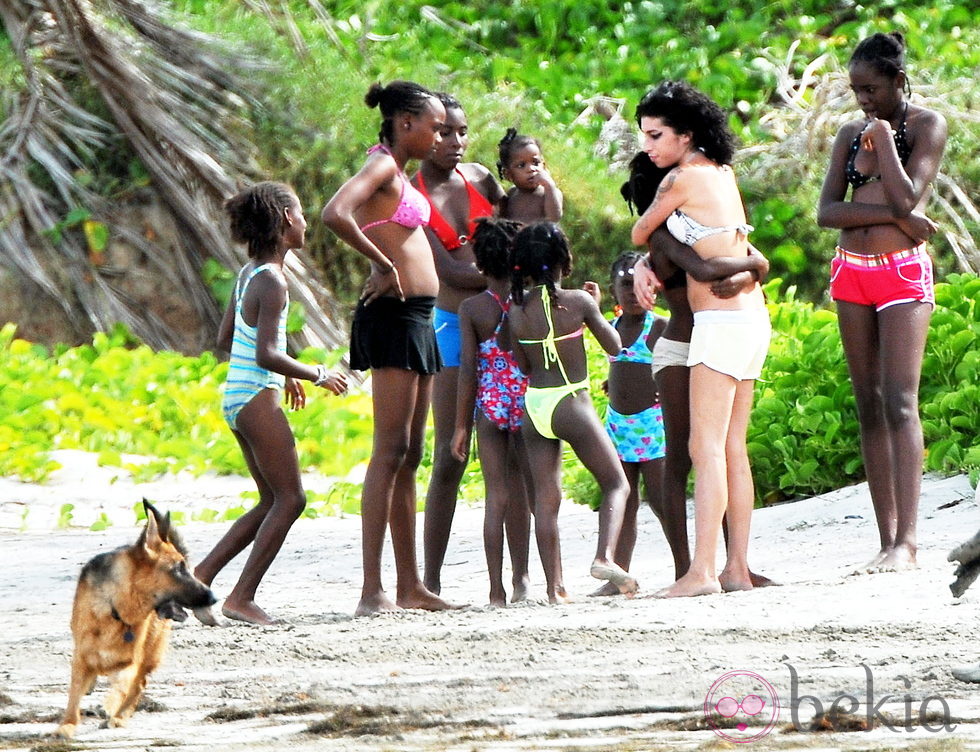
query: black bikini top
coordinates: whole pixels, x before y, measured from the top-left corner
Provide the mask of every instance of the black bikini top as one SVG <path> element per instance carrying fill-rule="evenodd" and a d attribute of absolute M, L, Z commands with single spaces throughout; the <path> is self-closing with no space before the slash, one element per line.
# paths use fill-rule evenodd
<path fill-rule="evenodd" d="M 881 180 L 881 175 L 866 175 L 855 168 L 855 160 L 861 145 L 862 132 L 857 134 L 850 147 L 845 168 L 845 178 L 854 190 L 868 183 Z M 908 106 L 908 102 L 905 102 L 905 107 L 900 125 L 893 135 L 897 153 L 903 166 L 905 166 L 912 152 L 912 148 L 908 141 L 907 134 L 906 121 Z"/>

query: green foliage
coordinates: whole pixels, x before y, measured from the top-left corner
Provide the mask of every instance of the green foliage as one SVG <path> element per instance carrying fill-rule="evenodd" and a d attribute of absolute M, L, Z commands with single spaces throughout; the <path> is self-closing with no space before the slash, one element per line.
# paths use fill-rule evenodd
<path fill-rule="evenodd" d="M 119 328 L 108 334 L 96 334 L 91 345 L 72 348 L 58 345 L 53 352 L 14 337 L 15 326 L 7 325 L 0 332 L 0 412 L 8 416 L 0 428 L 0 474 L 41 482 L 59 466 L 47 454 L 56 449 L 80 449 L 98 454 L 100 464 L 127 468 L 141 481 L 166 472 L 188 471 L 247 474 L 239 448 L 220 413 L 220 389 L 228 367 L 209 352 L 194 358 L 171 352 L 155 353 L 144 345 L 133 345 L 130 334 Z M 315 469 L 329 476 L 345 476 L 351 469 L 369 458 L 371 446 L 370 396 L 356 390 L 341 398 L 316 389 L 305 410 L 290 414 L 304 468 Z M 125 457 L 136 454 L 145 459 L 137 463 Z M 305 352 L 299 358 L 313 362 Z"/>
<path fill-rule="evenodd" d="M 59 346 L 52 351 L 15 338 L 12 324 L 0 329 L 0 409 L 8 418 L 0 429 L 0 474 L 39 483 L 59 466 L 47 454 L 61 447 L 95 452 L 101 465 L 124 467 L 142 481 L 166 472 L 247 473 L 241 453 L 220 413 L 220 387 L 228 367 L 208 352 L 195 358 L 134 345 L 125 330 L 95 336 L 92 344 L 74 348 Z M 758 383 L 748 442 L 758 500 L 770 502 L 821 493 L 863 479 L 858 422 L 834 312 L 797 299 L 793 287 L 779 295 L 780 279 L 766 285 L 774 334 L 764 372 Z M 937 287 L 937 301 L 923 366 L 920 396 L 929 471 L 978 473 L 980 469 L 980 315 L 980 279 L 971 275 L 952 275 Z M 361 484 L 355 480 L 370 457 L 373 426 L 370 395 L 356 389 L 341 398 L 316 390 L 305 410 L 289 413 L 302 468 L 336 479 L 325 494 L 308 493 L 307 517 L 357 513 Z M 567 496 L 596 507 L 600 498 L 594 481 L 566 446 L 562 482 Z M 604 354 L 591 337 L 587 337 L 591 390 L 598 415 L 604 415 L 606 399 L 602 386 L 609 368 Z M 483 498 L 483 478 L 475 456 L 464 474 L 460 497 L 466 500 Z M 227 509 L 197 511 L 195 520 L 235 520 L 251 505 L 237 504 Z M 431 436 L 417 478 L 420 510 L 431 471 Z M 309 350 L 299 356 L 308 362 L 337 361 L 343 354 Z M 73 506 L 65 503 L 59 514 L 59 527 L 71 526 Z M 93 524 L 104 527 L 112 522 L 103 516 Z M 142 503 L 134 508 L 138 520 L 143 513 Z"/>
<path fill-rule="evenodd" d="M 643 92 L 665 77 L 690 80 L 732 112 L 732 124 L 745 147 L 766 147 L 775 137 L 760 120 L 780 104 L 776 89 L 783 60 L 793 57 L 788 71 L 799 78 L 807 64 L 826 53 L 820 72 L 843 67 L 856 41 L 875 31 L 899 30 L 906 33 L 913 86 L 943 84 L 941 96 L 967 112 L 976 106 L 975 72 L 980 66 L 980 7 L 962 0 L 900 5 L 890 1 L 828 4 L 817 0 L 790 1 L 642 0 L 631 2 L 532 0 L 457 2 L 337 0 L 320 19 L 306 0 L 287 0 L 278 7 L 287 8 L 303 42 L 297 47 L 282 10 L 262 14 L 235 0 L 174 0 L 181 21 L 219 35 L 270 61 L 260 102 L 253 113 L 259 172 L 293 184 L 311 217 L 358 167 L 378 128 L 377 112 L 363 106 L 363 96 L 371 82 L 407 78 L 455 93 L 466 107 L 472 139 L 467 158 L 492 166 L 504 128 L 513 125 L 540 138 L 550 166 L 566 196 L 565 226 L 577 259 L 573 281 L 603 277 L 608 263 L 628 243 L 629 218 L 617 190 L 624 176 L 612 174 L 591 152 L 601 121 L 570 125 L 596 93 L 627 99 L 626 118 Z M 797 295 L 820 302 L 834 235 L 815 226 L 815 208 L 827 157 L 822 152 L 818 168 L 741 183 L 758 247 L 772 258 L 772 273 L 797 286 Z M 332 290 L 352 303 L 367 264 L 317 222 L 310 223 L 309 244 Z M 979 201 L 980 163 L 973 157 L 980 125 L 952 118 L 944 171 L 966 186 L 975 204 Z M 951 252 L 939 243 L 939 272 L 949 271 Z"/>
<path fill-rule="evenodd" d="M 922 393 L 922 414 L 923 432 L 927 447 L 926 466 L 930 471 L 955 472 L 965 467 L 975 469 L 980 467 L 980 351 L 980 278 L 968 275 L 951 275 L 946 283 L 936 285 L 937 309 L 932 318 L 929 344 L 923 364 Z"/>

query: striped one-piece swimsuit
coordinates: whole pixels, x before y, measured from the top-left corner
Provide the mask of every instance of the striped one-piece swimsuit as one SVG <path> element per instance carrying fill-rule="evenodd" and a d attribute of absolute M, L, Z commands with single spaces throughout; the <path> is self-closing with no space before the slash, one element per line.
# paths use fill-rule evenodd
<path fill-rule="evenodd" d="M 243 283 L 242 276 L 248 267 L 244 267 L 239 274 L 235 292 L 235 320 L 232 346 L 226 382 L 224 388 L 222 407 L 224 417 L 232 429 L 236 429 L 237 416 L 247 403 L 264 389 L 270 388 L 280 391 L 284 388 L 285 376 L 257 366 L 256 359 L 257 328 L 246 324 L 242 314 L 242 304 L 249 283 L 260 272 L 273 268 L 274 264 L 263 264 L 251 270 Z M 277 350 L 286 353 L 286 326 L 288 302 L 288 297 L 280 316 L 277 338 Z"/>

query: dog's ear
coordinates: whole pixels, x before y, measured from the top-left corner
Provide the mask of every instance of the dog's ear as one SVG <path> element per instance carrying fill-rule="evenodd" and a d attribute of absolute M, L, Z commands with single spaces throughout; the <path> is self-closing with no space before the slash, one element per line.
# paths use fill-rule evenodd
<path fill-rule="evenodd" d="M 160 519 L 158 519 L 159 535 L 161 540 L 165 542 L 170 542 L 173 532 L 171 524 L 171 516 L 169 511 Z"/>
<path fill-rule="evenodd" d="M 144 507 L 147 513 L 147 520 L 146 525 L 140 537 L 137 542 L 137 546 L 140 546 L 148 550 L 156 550 L 164 539 L 161 535 L 161 530 L 163 521 L 159 512 L 147 499 L 143 500 Z"/>

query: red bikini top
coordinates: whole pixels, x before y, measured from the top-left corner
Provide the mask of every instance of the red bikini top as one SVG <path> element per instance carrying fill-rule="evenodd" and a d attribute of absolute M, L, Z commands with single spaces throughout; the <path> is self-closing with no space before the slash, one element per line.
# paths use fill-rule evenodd
<path fill-rule="evenodd" d="M 431 214 L 429 222 L 430 227 L 448 251 L 454 251 L 470 241 L 476 226 L 476 219 L 483 217 L 491 216 L 493 212 L 493 206 L 462 174 L 457 167 L 455 171 L 462 178 L 468 194 L 468 217 L 467 234 L 461 235 L 449 223 L 434 205 L 427 191 L 421 172 L 417 173 L 419 192 L 428 200 L 431 207 Z"/>

